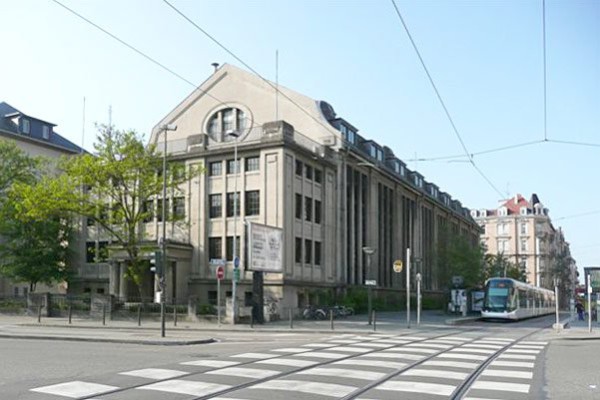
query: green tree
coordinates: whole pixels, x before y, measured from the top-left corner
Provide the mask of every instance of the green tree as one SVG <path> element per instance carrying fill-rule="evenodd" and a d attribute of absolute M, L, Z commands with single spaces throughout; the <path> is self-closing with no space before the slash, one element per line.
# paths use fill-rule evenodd
<path fill-rule="evenodd" d="M 451 280 L 453 276 L 460 276 L 464 279 L 463 288 L 474 288 L 483 286 L 483 260 L 484 256 L 483 249 L 479 246 L 474 246 L 463 236 L 451 234 L 446 228 L 442 228 L 440 233 L 436 257 L 440 274 L 440 286 L 448 288 L 452 286 Z"/>
<path fill-rule="evenodd" d="M 526 283 L 526 273 L 517 265 L 509 261 L 503 254 L 499 253 L 500 254 L 486 254 L 484 258 L 483 282 L 485 282 L 487 279 L 495 277 L 505 277 L 515 279 Z"/>
<path fill-rule="evenodd" d="M 148 241 L 144 222 L 154 217 L 154 200 L 157 200 L 157 212 L 161 210 L 163 181 L 162 170 L 162 154 L 158 152 L 155 144 L 145 145 L 141 136 L 134 131 L 120 131 L 104 125 L 100 125 L 94 153 L 63 159 L 60 165 L 63 172 L 59 177 L 41 182 L 29 194 L 25 202 L 41 204 L 42 209 L 72 212 L 94 222 L 112 242 L 111 250 L 126 253 L 126 277 L 134 282 L 141 297 L 143 293 L 143 278 L 147 272 L 146 253 L 155 249 L 156 245 Z M 166 173 L 167 198 L 182 195 L 179 187 L 200 171 L 198 166 L 186 168 L 182 163 L 170 163 Z M 169 211 L 167 218 L 171 220 L 177 220 L 177 216 L 173 213 L 173 202 L 166 207 Z"/>
<path fill-rule="evenodd" d="M 66 280 L 70 277 L 67 265 L 69 254 L 68 244 L 71 238 L 72 229 L 69 219 L 57 214 L 32 216 L 38 212 L 31 212 L 23 202 L 23 193 L 28 191 L 45 174 L 52 172 L 52 166 L 40 158 L 30 157 L 11 142 L 0 140 L 0 274 L 17 282 L 27 282 L 32 293 L 39 282 L 49 284 Z M 29 205 L 37 208 L 35 203 Z"/>

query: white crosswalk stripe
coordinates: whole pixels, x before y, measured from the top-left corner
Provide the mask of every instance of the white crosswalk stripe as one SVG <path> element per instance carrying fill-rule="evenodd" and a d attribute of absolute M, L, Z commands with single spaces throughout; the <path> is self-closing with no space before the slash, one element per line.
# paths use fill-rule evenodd
<path fill-rule="evenodd" d="M 476 363 L 461 362 L 457 361 L 449 361 L 429 360 L 431 361 L 427 361 L 422 364 L 424 366 L 432 366 L 449 367 L 469 369 L 474 369 L 480 365 Z"/>
<path fill-rule="evenodd" d="M 363 347 L 343 346 L 338 347 L 328 348 L 327 351 L 336 351 L 354 353 L 363 353 L 367 352 L 372 351 L 372 349 Z"/>
<path fill-rule="evenodd" d="M 333 364 L 342 365 L 354 365 L 363 366 L 380 367 L 394 369 L 399 369 L 407 365 L 406 363 L 390 361 L 375 360 L 367 359 L 350 359 L 348 360 L 343 360 L 334 362 Z"/>
<path fill-rule="evenodd" d="M 374 372 L 365 370 L 345 369 L 339 368 L 322 367 L 318 368 L 313 368 L 296 373 L 302 375 L 309 375 L 324 376 L 337 377 L 339 376 L 350 379 L 375 380 L 383 378 L 385 375 L 384 373 Z"/>
<path fill-rule="evenodd" d="M 274 349 L 271 351 L 278 352 L 295 353 L 299 353 L 304 352 L 311 351 L 311 349 L 305 348 L 282 348 L 278 349 Z"/>
<path fill-rule="evenodd" d="M 135 389 L 140 390 L 148 390 L 165 392 L 197 396 L 204 396 L 224 390 L 228 389 L 232 386 L 227 385 L 197 381 L 177 380 L 167 380 L 169 381 L 158 382 L 153 384 L 142 386 Z"/>
<path fill-rule="evenodd" d="M 511 359 L 530 360 L 535 360 L 536 358 L 537 357 L 532 355 L 518 354 L 501 354 L 501 355 L 497 357 L 500 359 Z"/>
<path fill-rule="evenodd" d="M 494 361 L 489 365 L 491 366 L 506 367 L 527 368 L 533 368 L 535 364 L 531 362 L 503 361 Z"/>
<path fill-rule="evenodd" d="M 113 386 L 81 381 L 72 381 L 63 383 L 31 389 L 34 392 L 62 396 L 72 398 L 77 398 L 103 394 L 120 388 Z"/>
<path fill-rule="evenodd" d="M 256 362 L 257 364 L 276 365 L 286 366 L 301 367 L 305 367 L 314 365 L 320 363 L 317 361 L 305 360 L 285 358 L 274 358 L 272 359 L 261 360 Z"/>
<path fill-rule="evenodd" d="M 188 372 L 173 370 L 165 369 L 149 368 L 147 369 L 143 369 L 125 372 L 121 372 L 120 375 L 132 376 L 150 379 L 160 380 L 165 379 L 169 379 L 177 377 L 188 374 Z"/>
<path fill-rule="evenodd" d="M 410 347 L 404 346 L 400 348 L 387 349 L 383 351 L 386 352 L 390 352 L 388 353 L 397 352 L 421 353 L 432 354 L 439 352 L 440 351 L 436 349 L 424 348 Z"/>
<path fill-rule="evenodd" d="M 376 390 L 397 391 L 419 393 L 430 394 L 435 395 L 448 396 L 452 394 L 456 386 L 451 385 L 432 383 L 401 381 L 388 381 L 377 387 Z"/>
<path fill-rule="evenodd" d="M 319 395 L 333 397 L 343 397 L 353 392 L 357 388 L 353 386 L 333 384 L 291 380 L 273 380 L 249 387 L 249 389 L 256 389 L 277 390 L 297 392 Z"/>
<path fill-rule="evenodd" d="M 460 380 L 464 380 L 469 375 L 466 373 L 449 371 L 445 370 L 425 369 L 413 368 L 401 374 L 401 375 L 406 376 L 411 376 L 430 377 L 447 379 Z"/>
<path fill-rule="evenodd" d="M 453 353 L 445 353 L 437 356 L 437 357 L 442 358 L 458 359 L 482 361 L 487 359 L 487 357 L 473 354 Z"/>
<path fill-rule="evenodd" d="M 349 355 L 345 354 L 327 352 L 311 351 L 313 352 L 301 353 L 295 354 L 296 357 L 312 357 L 317 358 L 332 359 L 336 359 L 346 357 Z"/>
<path fill-rule="evenodd" d="M 426 356 L 422 355 L 404 353 L 397 353 L 391 352 L 387 353 L 380 352 L 376 353 L 372 353 L 364 355 L 360 355 L 359 357 L 374 358 L 384 358 L 401 359 L 416 360 L 420 360 L 424 357 Z"/>
<path fill-rule="evenodd" d="M 230 367 L 206 372 L 206 374 L 215 375 L 221 375 L 242 377 L 249 378 L 261 379 L 270 377 L 276 375 L 280 374 L 280 372 L 275 370 L 270 370 L 253 368 L 235 367 Z"/>
<path fill-rule="evenodd" d="M 512 378 L 533 379 L 533 372 L 523 371 L 504 370 L 490 369 L 488 368 L 482 372 L 481 376 L 488 376 L 501 377 Z"/>
<path fill-rule="evenodd" d="M 529 392 L 530 385 L 528 384 L 509 382 L 485 381 L 479 380 L 472 385 L 473 390 L 474 389 L 492 390 L 525 393 Z"/>
<path fill-rule="evenodd" d="M 200 366 L 218 368 L 226 367 L 236 365 L 237 365 L 241 362 L 230 361 L 216 360 L 195 360 L 197 361 L 193 361 L 183 362 L 179 364 L 181 365 Z"/>

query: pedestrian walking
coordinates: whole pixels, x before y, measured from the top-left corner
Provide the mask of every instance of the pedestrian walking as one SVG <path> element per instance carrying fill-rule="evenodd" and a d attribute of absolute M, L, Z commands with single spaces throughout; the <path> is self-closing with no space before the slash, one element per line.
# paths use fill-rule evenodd
<path fill-rule="evenodd" d="M 584 315 L 584 308 L 583 304 L 579 301 L 578 301 L 575 306 L 578 316 L 578 320 L 582 321 L 585 320 Z"/>

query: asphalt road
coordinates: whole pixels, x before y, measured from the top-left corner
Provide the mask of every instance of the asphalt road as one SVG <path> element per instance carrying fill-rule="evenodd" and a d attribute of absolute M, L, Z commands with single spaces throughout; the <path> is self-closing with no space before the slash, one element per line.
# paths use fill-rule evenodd
<path fill-rule="evenodd" d="M 516 323 L 472 323 L 465 326 L 424 330 L 402 329 L 397 332 L 352 334 L 291 332 L 218 332 L 217 343 L 185 346 L 150 346 L 146 345 L 38 340 L 0 339 L 1 366 L 0 371 L 0 399 L 34 400 L 79 398 L 105 400 L 184 400 L 217 396 L 222 399 L 262 400 L 267 399 L 327 399 L 351 397 L 366 399 L 414 399 L 423 400 L 448 398 L 468 377 L 475 368 L 500 349 L 503 354 L 484 369 L 464 398 L 510 399 L 514 400 L 592 398 L 600 392 L 590 388 L 599 374 L 581 374 L 568 385 L 562 383 L 586 365 L 593 366 L 599 349 L 595 341 L 551 341 L 547 333 L 538 329 L 553 323 L 551 317 Z M 516 341 L 528 333 L 535 333 L 521 341 Z"/>

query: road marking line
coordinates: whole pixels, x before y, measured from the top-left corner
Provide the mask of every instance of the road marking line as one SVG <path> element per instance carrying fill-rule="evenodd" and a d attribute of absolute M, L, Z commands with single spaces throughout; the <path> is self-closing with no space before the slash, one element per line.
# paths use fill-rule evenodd
<path fill-rule="evenodd" d="M 504 391 L 524 393 L 529 393 L 530 384 L 522 384 L 510 382 L 484 381 L 478 380 L 472 385 L 472 389 L 495 390 L 500 391 Z"/>
<path fill-rule="evenodd" d="M 358 356 L 358 357 L 379 358 L 405 359 L 412 360 L 421 360 L 425 355 L 410 354 L 402 353 L 394 353 L 390 352 L 386 353 L 379 352 L 377 353 L 372 353 Z"/>
<path fill-rule="evenodd" d="M 424 366 L 433 366 L 450 367 L 470 369 L 474 369 L 480 365 L 477 363 L 473 363 L 453 361 L 445 361 L 429 360 L 431 361 L 427 361 L 422 364 Z"/>
<path fill-rule="evenodd" d="M 210 360 L 197 360 L 195 361 L 191 361 L 179 363 L 182 365 L 201 366 L 218 368 L 231 366 L 239 364 L 239 362 L 232 361 Z"/>
<path fill-rule="evenodd" d="M 412 343 L 412 341 L 410 340 L 391 339 L 381 339 L 383 340 L 379 340 L 375 341 L 378 343 L 397 344 L 405 344 Z"/>
<path fill-rule="evenodd" d="M 262 360 L 255 362 L 256 364 L 279 365 L 285 366 L 304 367 L 310 366 L 320 363 L 317 361 L 303 360 L 284 358 L 274 358 L 272 359 Z"/>
<path fill-rule="evenodd" d="M 313 357 L 317 358 L 334 359 L 342 358 L 347 356 L 349 355 L 336 353 L 323 352 L 313 351 L 314 352 L 300 353 L 295 355 L 295 356 L 300 357 Z"/>
<path fill-rule="evenodd" d="M 371 351 L 371 349 L 362 347 L 358 347 L 346 346 L 347 347 L 339 346 L 341 347 L 337 347 L 326 349 L 329 351 L 338 351 L 356 353 L 362 353 L 366 352 Z"/>
<path fill-rule="evenodd" d="M 265 353 L 244 353 L 240 354 L 230 356 L 236 358 L 248 358 L 265 359 L 269 358 L 278 357 L 278 355 Z"/>
<path fill-rule="evenodd" d="M 525 371 L 500 370 L 492 369 L 487 369 L 482 372 L 482 376 L 488 376 L 501 377 L 512 378 L 533 379 L 533 372 Z"/>
<path fill-rule="evenodd" d="M 501 361 L 494 361 L 489 365 L 494 366 L 514 367 L 529 368 L 534 368 L 535 363 L 525 362 L 521 362 Z"/>
<path fill-rule="evenodd" d="M 173 370 L 165 369 L 150 368 L 146 369 L 142 369 L 125 372 L 118 373 L 121 375 L 133 376 L 138 377 L 152 379 L 160 380 L 165 379 L 169 379 L 177 377 L 188 374 L 188 372 Z"/>
<path fill-rule="evenodd" d="M 546 341 L 522 341 L 521 344 L 534 345 L 544 345 L 544 346 L 548 344 L 548 342 Z"/>
<path fill-rule="evenodd" d="M 505 351 L 507 353 L 532 354 L 537 354 L 541 352 L 538 350 L 523 350 L 510 348 Z"/>
<path fill-rule="evenodd" d="M 502 354 L 498 356 L 498 358 L 511 359 L 531 360 L 535 360 L 536 358 L 536 356 L 528 355 L 514 354 L 516 355 L 506 354 Z"/>
<path fill-rule="evenodd" d="M 397 339 L 400 340 L 408 340 L 413 341 L 422 340 L 426 340 L 429 338 L 425 337 L 409 336 L 397 336 Z"/>
<path fill-rule="evenodd" d="M 504 338 L 498 338 L 492 337 L 488 337 L 486 338 L 481 338 L 480 340 L 494 341 L 507 342 L 514 342 L 515 340 L 516 339 Z"/>
<path fill-rule="evenodd" d="M 403 346 L 405 347 L 388 349 L 384 350 L 384 352 L 400 352 L 419 353 L 423 353 L 430 354 L 437 353 L 439 350 L 427 348 L 421 348 L 411 347 Z"/>
<path fill-rule="evenodd" d="M 278 352 L 299 353 L 304 352 L 311 351 L 310 349 L 304 348 L 282 348 L 278 349 L 275 349 L 271 351 Z"/>
<path fill-rule="evenodd" d="M 456 387 L 451 385 L 404 381 L 388 381 L 375 388 L 379 390 L 397 391 L 410 392 L 423 393 L 435 395 L 448 396 L 452 394 Z"/>
<path fill-rule="evenodd" d="M 503 346 L 494 345 L 486 344 L 466 344 L 461 347 L 466 348 L 477 348 L 500 350 Z"/>
<path fill-rule="evenodd" d="M 377 348 L 388 348 L 393 346 L 391 344 L 375 343 L 357 343 L 353 345 L 356 346 L 368 347 Z"/>
<path fill-rule="evenodd" d="M 488 354 L 492 354 L 496 352 L 497 350 L 484 349 L 474 348 L 461 347 L 449 350 L 449 351 L 453 353 L 455 352 L 464 353 L 469 353 Z"/>
<path fill-rule="evenodd" d="M 372 334 L 371 337 L 376 338 L 388 338 L 393 337 L 396 335 L 384 334 Z"/>
<path fill-rule="evenodd" d="M 464 359 L 469 360 L 473 360 L 482 361 L 487 359 L 487 357 L 473 354 L 450 353 L 449 353 L 444 353 L 446 354 L 441 354 L 436 357 L 443 358 Z"/>
<path fill-rule="evenodd" d="M 231 385 L 226 385 L 197 381 L 175 380 L 169 380 L 135 388 L 138 390 L 152 390 L 173 393 L 183 394 L 197 396 L 205 396 L 217 392 L 231 388 Z"/>
<path fill-rule="evenodd" d="M 327 344 L 316 343 L 312 344 L 306 344 L 301 346 L 306 347 L 313 347 L 317 348 L 330 347 L 331 345 L 332 344 Z"/>
<path fill-rule="evenodd" d="M 356 379 L 373 380 L 377 380 L 382 378 L 387 374 L 376 372 L 361 370 L 334 368 L 321 367 L 317 368 L 313 368 L 296 373 L 302 375 L 306 375 L 329 376 Z"/>
<path fill-rule="evenodd" d="M 334 362 L 333 364 L 346 365 L 356 365 L 365 366 L 380 367 L 394 369 L 399 369 L 407 365 L 406 363 L 400 362 L 383 361 L 379 360 L 361 359 L 353 359 L 349 360 L 343 360 Z"/>
<path fill-rule="evenodd" d="M 30 391 L 55 395 L 73 398 L 85 397 L 94 395 L 98 395 L 118 389 L 119 387 L 80 381 L 72 381 L 69 382 L 30 389 Z"/>
<path fill-rule="evenodd" d="M 352 386 L 333 384 L 313 382 L 290 380 L 273 380 L 252 386 L 251 385 L 248 389 L 280 390 L 298 392 L 334 397 L 343 397 L 353 392 L 357 387 Z"/>
<path fill-rule="evenodd" d="M 406 376 L 414 376 L 427 377 L 440 378 L 462 380 L 467 379 L 465 378 L 469 375 L 466 373 L 449 371 L 447 370 L 423 369 L 414 368 L 416 369 L 411 369 L 401 374 L 401 375 Z"/>
<path fill-rule="evenodd" d="M 206 372 L 206 374 L 222 375 L 242 377 L 251 378 L 261 379 L 270 377 L 282 373 L 279 371 L 273 370 L 259 369 L 253 368 L 231 367 Z"/>
<path fill-rule="evenodd" d="M 483 398 L 476 397 L 478 398 L 472 397 L 466 397 L 468 398 L 463 398 L 463 400 L 499 400 L 499 399 Z"/>
<path fill-rule="evenodd" d="M 327 341 L 330 343 L 347 344 L 352 344 L 360 342 L 356 340 L 342 339 L 337 339 L 335 340 L 331 340 Z"/>
<path fill-rule="evenodd" d="M 459 341 L 464 342 L 473 340 L 473 338 L 467 337 L 457 336 L 453 336 L 451 337 L 445 337 L 442 339 L 440 340 L 446 340 Z"/>
<path fill-rule="evenodd" d="M 510 348 L 527 349 L 543 350 L 545 347 L 545 346 L 527 345 L 515 345 Z"/>
<path fill-rule="evenodd" d="M 439 344 L 421 343 L 411 343 L 404 347 L 414 347 L 429 348 L 442 349 L 446 349 L 450 347 L 450 345 Z"/>

